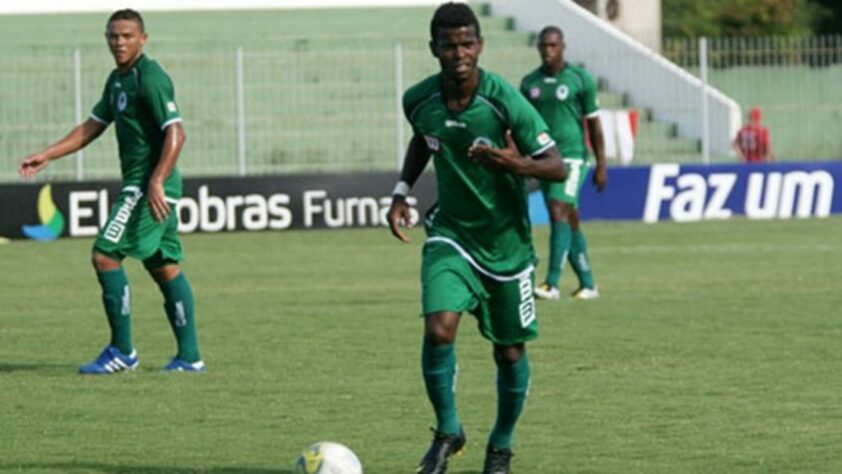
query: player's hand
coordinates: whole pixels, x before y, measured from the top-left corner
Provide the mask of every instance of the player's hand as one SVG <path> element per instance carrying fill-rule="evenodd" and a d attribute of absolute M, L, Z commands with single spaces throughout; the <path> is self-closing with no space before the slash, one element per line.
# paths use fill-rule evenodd
<path fill-rule="evenodd" d="M 21 163 L 18 170 L 21 177 L 27 179 L 31 178 L 49 165 L 49 158 L 44 154 L 38 153 L 29 156 Z"/>
<path fill-rule="evenodd" d="M 147 193 L 147 197 L 151 213 L 154 220 L 161 222 L 169 218 L 170 212 L 170 208 L 167 202 L 162 183 L 155 181 L 150 181 Z"/>
<path fill-rule="evenodd" d="M 480 144 L 471 146 L 468 151 L 468 156 L 476 163 L 480 163 L 493 169 L 518 173 L 528 164 L 528 160 L 521 156 L 513 139 L 510 131 L 507 131 L 505 137 L 507 145 L 506 148 L 497 149 L 487 145 Z"/>
<path fill-rule="evenodd" d="M 400 229 L 401 221 L 405 227 L 412 228 L 412 223 L 411 219 L 410 206 L 407 202 L 405 196 L 395 195 L 392 200 L 390 208 L 388 212 L 388 220 L 392 235 L 404 242 L 409 244 L 410 240 L 405 233 Z"/>
<path fill-rule="evenodd" d="M 601 192 L 605 189 L 608 180 L 607 167 L 603 166 L 597 166 L 592 178 L 594 186 L 596 187 L 597 192 Z"/>

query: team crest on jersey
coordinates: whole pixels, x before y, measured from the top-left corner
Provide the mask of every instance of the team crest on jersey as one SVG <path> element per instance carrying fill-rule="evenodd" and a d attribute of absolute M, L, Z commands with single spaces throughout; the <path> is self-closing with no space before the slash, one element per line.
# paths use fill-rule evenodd
<path fill-rule="evenodd" d="M 127 105 L 127 101 L 128 101 L 127 95 L 125 91 L 121 91 L 119 95 L 118 96 L 117 103 L 117 107 L 120 112 L 124 111 Z"/>
<path fill-rule="evenodd" d="M 562 84 L 556 90 L 556 96 L 559 100 L 563 101 L 567 98 L 569 94 L 569 90 L 567 86 Z"/>
<path fill-rule="evenodd" d="M 485 137 L 478 137 L 472 142 L 472 146 L 484 145 L 485 146 L 491 147 L 493 142 L 489 139 Z"/>
<path fill-rule="evenodd" d="M 540 88 L 536 86 L 537 87 L 532 87 L 529 91 L 529 95 L 531 99 L 535 99 L 539 98 L 541 93 L 541 89 Z"/>
<path fill-rule="evenodd" d="M 440 149 L 440 144 L 439 140 L 435 137 L 428 135 L 424 135 L 425 142 L 428 148 L 431 152 L 438 152 Z"/>
<path fill-rule="evenodd" d="M 169 112 L 175 112 L 177 111 L 177 107 L 175 103 L 176 102 L 170 101 L 166 105 Z"/>
<path fill-rule="evenodd" d="M 543 146 L 548 144 L 550 143 L 552 139 L 551 138 L 547 132 L 543 132 L 538 135 L 537 140 L 539 144 Z"/>

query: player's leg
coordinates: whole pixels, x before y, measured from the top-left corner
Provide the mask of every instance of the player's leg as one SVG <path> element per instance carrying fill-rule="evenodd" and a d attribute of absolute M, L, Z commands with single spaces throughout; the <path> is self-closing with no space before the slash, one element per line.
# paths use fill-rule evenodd
<path fill-rule="evenodd" d="M 572 237 L 568 261 L 579 279 L 579 288 L 571 295 L 575 299 L 582 299 L 584 300 L 597 298 L 599 294 L 594 281 L 591 267 L 587 251 L 587 245 L 584 233 L 580 227 L 578 210 L 574 210 L 569 217 L 572 231 Z"/>
<path fill-rule="evenodd" d="M 200 355 L 197 337 L 193 294 L 192 289 L 184 273 L 174 259 L 164 258 L 159 254 L 143 262 L 150 275 L 157 283 L 164 299 L 164 309 L 177 343 L 177 353 L 166 366 L 164 370 L 173 371 L 201 372 L 206 369 Z"/>
<path fill-rule="evenodd" d="M 462 312 L 474 308 L 477 304 L 475 289 L 472 285 L 473 271 L 455 249 L 443 243 L 429 243 L 424 247 L 422 269 L 422 303 L 424 315 L 424 337 L 422 351 L 422 370 L 426 391 L 436 417 L 436 426 L 433 442 L 421 460 L 416 472 L 426 474 L 442 473 L 446 471 L 449 456 L 461 451 L 466 441 L 456 407 L 456 380 L 458 372 L 455 350 L 455 339 Z"/>
<path fill-rule="evenodd" d="M 131 293 L 129 283 L 122 264 L 123 259 L 127 254 L 125 249 L 131 245 L 126 231 L 134 217 L 133 213 L 139 198 L 136 192 L 123 190 L 115 203 L 105 224 L 98 234 L 93 246 L 92 261 L 102 292 L 102 300 L 111 331 L 111 339 L 109 344 L 94 361 L 81 367 L 79 372 L 87 374 L 103 374 L 135 369 L 138 364 L 138 358 L 132 344 L 131 307 Z"/>
<path fill-rule="evenodd" d="M 80 373 L 89 374 L 104 374 L 136 369 L 138 362 L 137 354 L 132 344 L 131 309 L 130 289 L 128 280 L 120 259 L 103 254 L 95 249 L 92 254 L 92 260 L 102 292 L 103 305 L 109 324 L 111 335 L 110 343 L 95 360 L 80 367 Z"/>
<path fill-rule="evenodd" d="M 568 217 L 573 208 L 567 203 L 561 200 L 563 193 L 563 183 L 553 183 L 543 185 L 545 200 L 550 219 L 549 256 L 547 267 L 547 274 L 543 284 L 539 285 L 535 290 L 536 296 L 542 299 L 558 299 L 560 294 L 558 290 L 563 268 L 571 242 L 572 234 L 570 225 L 568 221 Z"/>
<path fill-rule="evenodd" d="M 484 471 L 491 474 L 508 473 L 512 452 L 514 430 L 525 404 L 530 384 L 530 365 L 525 346 L 526 341 L 536 338 L 538 329 L 533 296 L 534 272 L 528 272 L 515 281 L 485 281 L 489 295 L 486 314 L 479 315 L 481 333 L 494 343 L 494 357 L 497 368 L 497 386 L 498 398 L 497 417 L 488 441 Z"/>
<path fill-rule="evenodd" d="M 435 413 L 437 422 L 436 432 L 447 435 L 458 435 L 462 428 L 456 411 L 455 394 L 456 377 L 458 372 L 454 343 L 460 316 L 454 312 L 443 311 L 425 315 L 425 321 L 424 340 L 422 350 L 422 369 L 426 390 Z"/>
<path fill-rule="evenodd" d="M 483 474 L 501 474 L 508 473 L 512 455 L 513 435 L 516 424 L 523 410 L 530 385 L 530 366 L 524 343 L 511 346 L 504 346 L 494 345 L 494 357 L 498 370 L 497 386 L 498 398 L 497 418 L 488 442 L 483 470 Z"/>
<path fill-rule="evenodd" d="M 163 222 L 154 221 L 148 211 L 148 205 L 144 205 L 143 220 L 145 226 L 137 228 L 139 246 L 138 255 L 144 255 L 143 263 L 150 275 L 157 283 L 164 299 L 164 309 L 177 343 L 177 353 L 163 369 L 170 371 L 178 371 L 201 372 L 205 370 L 205 365 L 201 359 L 197 342 L 193 292 L 191 286 L 178 264 L 183 258 L 182 246 L 178 233 L 178 218 L 176 212 L 172 212 L 168 220 Z"/>

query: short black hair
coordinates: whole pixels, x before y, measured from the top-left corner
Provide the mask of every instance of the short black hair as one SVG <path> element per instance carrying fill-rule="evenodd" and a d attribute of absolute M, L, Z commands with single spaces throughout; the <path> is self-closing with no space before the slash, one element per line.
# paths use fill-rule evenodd
<path fill-rule="evenodd" d="M 137 22 L 140 28 L 140 32 L 145 32 L 145 28 L 143 19 L 139 12 L 132 9 L 122 9 L 114 12 L 110 17 L 107 23 L 108 24 L 114 21 L 123 20 L 128 20 Z"/>
<path fill-rule="evenodd" d="M 562 30 L 556 26 L 551 25 L 545 27 L 539 32 L 538 36 L 539 42 L 545 35 L 552 34 L 556 34 L 560 36 L 560 38 L 564 39 L 564 35 Z"/>
<path fill-rule="evenodd" d="M 451 29 L 465 27 L 474 26 L 477 36 L 481 36 L 481 32 L 479 22 L 476 16 L 470 7 L 465 3 L 448 2 L 450 3 L 445 3 L 438 7 L 434 14 L 430 24 L 430 33 L 432 41 L 436 41 L 436 34 L 439 29 Z"/>

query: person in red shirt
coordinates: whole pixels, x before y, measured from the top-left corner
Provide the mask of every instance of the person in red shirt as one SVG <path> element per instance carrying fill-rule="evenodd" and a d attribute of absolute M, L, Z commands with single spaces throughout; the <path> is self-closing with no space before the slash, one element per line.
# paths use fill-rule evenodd
<path fill-rule="evenodd" d="M 740 160 L 744 162 L 753 163 L 768 161 L 773 161 L 776 159 L 772 149 L 769 134 L 769 130 L 760 123 L 762 116 L 760 109 L 754 106 L 749 113 L 749 123 L 743 126 L 737 134 L 733 142 L 733 147 Z"/>

